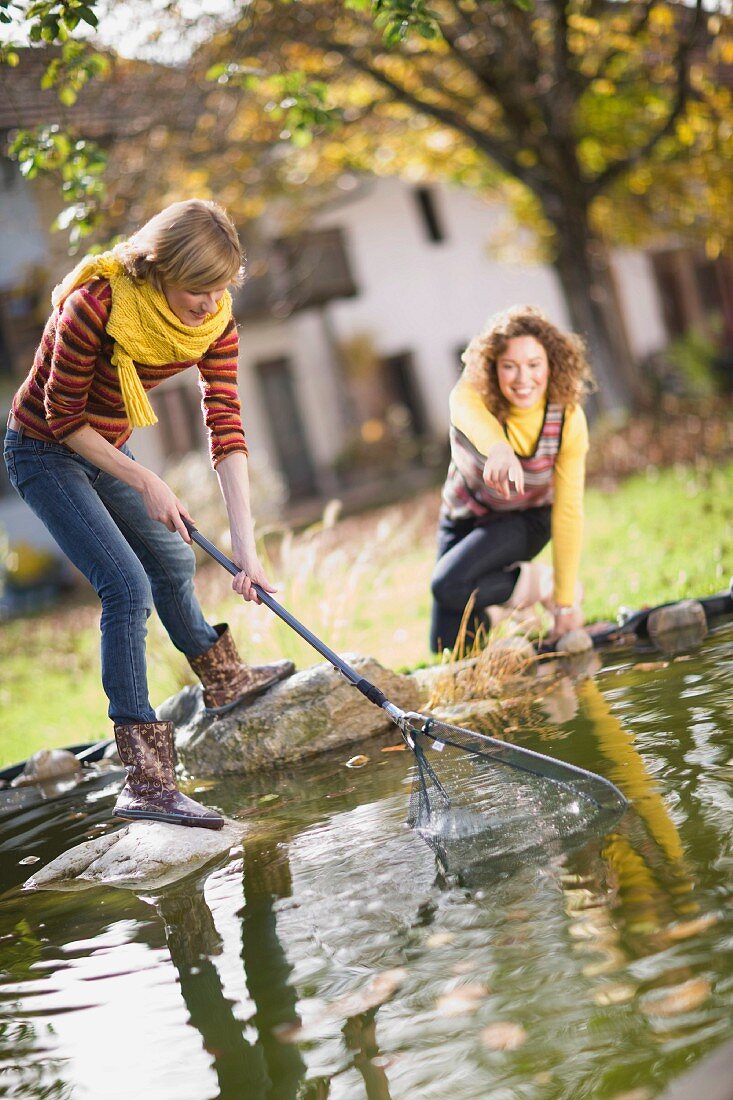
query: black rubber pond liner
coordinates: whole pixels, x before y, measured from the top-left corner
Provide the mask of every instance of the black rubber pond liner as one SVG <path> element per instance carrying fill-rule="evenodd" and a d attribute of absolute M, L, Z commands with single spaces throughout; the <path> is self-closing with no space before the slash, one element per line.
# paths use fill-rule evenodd
<path fill-rule="evenodd" d="M 674 600 L 657 605 L 643 608 L 625 615 L 616 623 L 598 624 L 591 624 L 586 628 L 595 647 L 611 644 L 621 639 L 634 636 L 641 641 L 649 637 L 647 624 L 649 617 L 653 612 L 678 604 L 681 600 Z M 729 589 L 713 595 L 696 599 L 703 607 L 708 624 L 714 619 L 733 614 L 733 580 Z M 556 647 L 556 642 L 542 641 L 537 648 L 540 653 L 553 652 Z"/>
<path fill-rule="evenodd" d="M 519 851 L 547 835 L 554 839 L 606 831 L 627 808 L 628 802 L 614 784 L 599 775 L 515 745 L 414 712 L 405 712 L 389 701 L 379 688 L 365 679 L 257 584 L 252 584 L 260 600 L 319 653 L 371 702 L 385 711 L 399 729 L 417 764 L 407 821 L 434 850 L 448 870 L 460 870 L 490 847 L 493 852 L 500 840 L 514 835 L 514 850 Z M 235 577 L 241 569 L 184 519 L 193 541 Z"/>

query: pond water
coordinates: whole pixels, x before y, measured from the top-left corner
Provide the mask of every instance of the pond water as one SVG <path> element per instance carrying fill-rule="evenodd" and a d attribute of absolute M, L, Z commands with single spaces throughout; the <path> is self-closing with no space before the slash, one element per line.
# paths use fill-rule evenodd
<path fill-rule="evenodd" d="M 19 815 L 0 828 L 0 1096 L 20 1097 L 287 1100 L 560 1100 L 653 1097 L 708 1051 L 733 1036 L 731 993 L 733 989 L 733 736 L 733 624 L 723 624 L 695 655 L 663 660 L 658 653 L 612 651 L 595 679 L 542 685 L 509 734 L 517 743 L 599 773 L 618 785 L 632 805 L 611 831 L 566 851 L 559 843 L 487 861 L 466 881 L 443 874 L 430 847 L 404 824 L 412 777 L 410 753 L 391 750 L 395 735 L 274 776 L 216 782 L 197 796 L 250 824 L 244 844 L 212 870 L 153 896 L 102 888 L 79 892 L 21 892 L 22 884 L 39 865 L 20 862 L 33 855 L 45 863 L 66 847 L 110 829 L 115 786 L 90 787 Z M 344 767 L 356 750 L 370 758 L 361 769 Z"/>

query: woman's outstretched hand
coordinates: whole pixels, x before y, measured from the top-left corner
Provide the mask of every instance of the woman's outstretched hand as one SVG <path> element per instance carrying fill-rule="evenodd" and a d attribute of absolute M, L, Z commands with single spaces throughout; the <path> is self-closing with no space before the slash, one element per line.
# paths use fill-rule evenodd
<path fill-rule="evenodd" d="M 555 641 L 568 632 L 579 629 L 583 626 L 585 621 L 582 609 L 578 606 L 555 606 L 553 609 L 553 626 L 549 636 L 551 641 Z"/>
<path fill-rule="evenodd" d="M 511 495 L 510 483 L 514 486 L 514 491 L 518 494 L 524 493 L 524 473 L 521 463 L 508 443 L 498 442 L 489 449 L 483 472 L 483 478 L 488 487 L 498 492 L 508 500 Z"/>

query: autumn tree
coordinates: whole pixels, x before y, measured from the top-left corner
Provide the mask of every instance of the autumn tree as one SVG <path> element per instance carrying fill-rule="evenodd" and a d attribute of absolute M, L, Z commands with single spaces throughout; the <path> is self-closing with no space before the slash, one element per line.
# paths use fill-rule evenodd
<path fill-rule="evenodd" d="M 668 238 L 705 242 L 712 255 L 721 250 L 733 231 L 733 186 L 729 170 L 733 112 L 727 75 L 732 61 L 730 29 L 721 11 L 665 0 L 439 0 L 429 9 L 424 0 L 253 0 L 240 5 L 188 62 L 191 79 L 214 81 L 222 96 L 219 107 L 199 115 L 184 155 L 190 170 L 237 206 L 237 190 L 254 194 L 263 172 L 289 190 L 303 190 L 349 169 L 448 179 L 487 195 L 499 191 L 509 197 L 522 222 L 532 224 L 562 286 L 573 326 L 587 336 L 601 389 L 599 399 L 606 408 L 624 407 L 638 388 L 609 266 L 608 245 Z M 280 138 L 295 145 L 287 158 L 276 154 Z M 45 9 L 64 6 L 60 0 L 44 0 Z"/>
<path fill-rule="evenodd" d="M 251 0 L 238 22 L 213 41 L 205 54 L 220 59 L 211 72 L 218 80 L 240 84 L 244 96 L 253 95 L 262 73 L 299 75 L 301 83 L 282 98 L 284 131 L 299 140 L 298 130 L 312 130 L 307 101 L 324 88 L 322 129 L 338 126 L 322 141 L 319 154 L 363 169 L 417 158 L 426 171 L 485 191 L 503 178 L 525 215 L 534 218 L 565 294 L 572 324 L 588 338 L 605 407 L 623 407 L 637 388 L 609 266 L 608 244 L 638 242 L 656 232 L 683 232 L 718 248 L 731 231 L 731 183 L 724 164 L 731 151 L 731 94 L 719 76 L 731 59 L 721 14 L 662 0 L 610 3 L 605 0 L 537 0 L 530 6 L 484 0 L 436 0 L 433 11 L 405 1 L 401 8 L 411 19 L 399 22 L 400 4 L 371 4 L 366 0 L 304 0 L 290 5 L 274 0 Z"/>

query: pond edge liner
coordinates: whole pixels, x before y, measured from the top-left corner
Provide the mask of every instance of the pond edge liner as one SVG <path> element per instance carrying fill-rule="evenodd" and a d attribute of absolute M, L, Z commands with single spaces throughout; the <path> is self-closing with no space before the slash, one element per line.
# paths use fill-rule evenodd
<path fill-rule="evenodd" d="M 586 628 L 594 648 L 612 644 L 624 638 L 648 639 L 647 621 L 652 612 L 679 604 L 684 600 L 677 599 L 653 606 L 645 607 L 626 616 L 622 621 L 592 633 L 593 624 L 589 624 Z M 733 614 L 733 581 L 731 588 L 713 595 L 699 598 L 685 596 L 685 600 L 694 600 L 702 605 L 708 623 L 713 619 L 729 614 Z M 536 647 L 538 653 L 542 654 L 556 651 L 557 641 L 541 641 Z"/>

